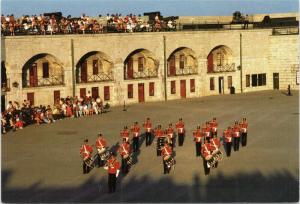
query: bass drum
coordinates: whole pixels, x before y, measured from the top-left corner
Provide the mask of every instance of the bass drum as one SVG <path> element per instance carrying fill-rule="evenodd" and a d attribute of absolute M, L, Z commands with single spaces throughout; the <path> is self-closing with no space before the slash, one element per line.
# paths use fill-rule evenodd
<path fill-rule="evenodd" d="M 92 167 L 94 166 L 93 161 L 93 159 L 92 158 L 88 158 L 84 160 L 84 162 L 87 166 Z"/>

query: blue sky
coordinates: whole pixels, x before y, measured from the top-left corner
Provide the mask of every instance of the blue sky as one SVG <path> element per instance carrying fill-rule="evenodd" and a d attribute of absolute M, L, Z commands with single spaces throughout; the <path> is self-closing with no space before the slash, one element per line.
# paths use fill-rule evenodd
<path fill-rule="evenodd" d="M 108 13 L 120 13 L 124 15 L 131 13 L 136 14 L 143 14 L 144 12 L 161 11 L 162 16 L 190 16 L 201 15 L 205 16 L 212 15 L 231 15 L 235 11 L 240 11 L 245 14 L 266 13 L 295 12 L 299 12 L 299 4 L 298 0 L 1 0 L 1 12 L 4 14 L 15 14 L 15 16 L 20 16 L 23 14 L 40 14 L 46 12 L 50 12 L 61 11 L 65 17 L 66 15 L 79 16 L 83 13 L 92 16 L 97 16 L 100 14 L 105 15 Z"/>

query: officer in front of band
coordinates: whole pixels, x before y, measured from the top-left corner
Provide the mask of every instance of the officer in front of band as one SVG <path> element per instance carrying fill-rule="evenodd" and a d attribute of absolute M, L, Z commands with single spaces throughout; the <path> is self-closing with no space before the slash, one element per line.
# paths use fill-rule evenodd
<path fill-rule="evenodd" d="M 203 133 L 204 137 L 207 141 L 208 142 L 209 142 L 212 136 L 211 133 L 211 128 L 209 122 L 206 122 L 204 128 L 202 128 Z"/>
<path fill-rule="evenodd" d="M 122 141 L 124 141 L 129 143 L 129 139 L 130 133 L 127 127 L 128 126 L 124 126 L 124 128 L 120 133 L 120 135 L 122 139 Z"/>
<path fill-rule="evenodd" d="M 212 136 L 213 137 L 217 137 L 217 128 L 218 124 L 217 123 L 216 117 L 213 117 L 213 119 L 214 120 L 210 121 L 209 125 L 210 123 L 210 128 Z"/>
<path fill-rule="evenodd" d="M 212 160 L 211 147 L 209 141 L 208 141 L 205 139 L 202 145 L 202 149 L 201 147 L 202 153 L 201 151 L 203 159 L 203 164 L 205 175 L 209 175 L 210 171 L 210 165 L 209 167 L 208 162 Z"/>
<path fill-rule="evenodd" d="M 240 123 L 241 133 L 241 141 L 242 147 L 246 146 L 247 144 L 247 135 L 248 123 L 246 119 L 247 118 L 243 118 L 241 124 Z"/>
<path fill-rule="evenodd" d="M 107 143 L 102 134 L 103 133 L 98 133 L 98 137 L 95 143 L 95 146 L 99 155 L 99 156 L 105 152 L 106 150 Z M 103 161 L 104 162 L 101 158 L 99 159 L 98 160 L 98 165 L 100 166 L 104 165 Z"/>
<path fill-rule="evenodd" d="M 163 146 L 161 151 L 163 160 L 164 174 L 169 174 L 171 167 L 170 165 L 169 167 L 167 163 L 166 163 L 168 160 L 169 159 L 172 157 L 172 150 L 170 146 L 169 146 L 167 142 L 165 142 L 164 146 Z"/>
<path fill-rule="evenodd" d="M 175 146 L 175 141 L 174 130 L 172 126 L 172 123 L 170 123 L 168 128 L 167 128 L 165 132 L 166 132 L 167 137 L 169 146 L 173 149 Z"/>
<path fill-rule="evenodd" d="M 161 125 L 157 125 L 159 126 L 155 129 L 154 134 L 157 139 L 157 156 L 161 156 L 161 149 L 163 146 L 165 142 L 165 140 L 164 131 L 162 130 Z"/>
<path fill-rule="evenodd" d="M 183 146 L 185 133 L 184 130 L 185 132 L 184 127 L 184 123 L 182 119 L 183 118 L 179 118 L 179 120 L 176 124 L 176 126 L 178 134 L 178 144 L 179 146 Z"/>
<path fill-rule="evenodd" d="M 233 128 L 233 145 L 234 145 L 233 147 L 234 151 L 239 151 L 240 135 L 240 126 L 238 122 L 239 121 L 235 121 L 235 124 Z"/>
<path fill-rule="evenodd" d="M 124 141 L 123 141 L 121 145 L 119 146 L 118 151 L 122 159 L 122 165 L 121 167 L 122 173 L 127 174 L 129 171 L 130 167 L 127 163 L 127 159 L 130 157 L 131 151 L 130 144 Z"/>
<path fill-rule="evenodd" d="M 227 157 L 230 157 L 231 153 L 232 145 L 232 136 L 233 134 L 232 129 L 229 125 L 228 128 L 224 130 L 223 134 L 223 138 L 225 143 L 225 148 Z"/>
<path fill-rule="evenodd" d="M 193 131 L 193 135 L 195 143 L 196 149 L 196 157 L 201 156 L 201 145 L 203 144 L 201 144 L 203 134 L 202 136 L 202 134 L 201 127 L 199 126 L 197 126 L 197 129 Z"/>
<path fill-rule="evenodd" d="M 117 178 L 119 174 L 120 164 L 116 157 L 112 154 L 110 158 L 107 162 L 108 174 L 108 186 L 109 190 L 108 193 L 114 193 L 116 189 L 116 184 Z"/>
<path fill-rule="evenodd" d="M 91 147 L 88 143 L 88 139 L 85 139 L 83 144 L 80 149 L 80 154 L 83 159 L 83 174 L 88 174 L 90 172 L 91 168 L 88 164 L 88 163 L 91 159 L 92 154 L 93 150 L 92 145 Z"/>
<path fill-rule="evenodd" d="M 146 145 L 146 146 L 150 146 L 151 145 L 152 133 L 151 135 L 152 128 L 152 124 L 150 120 L 150 118 L 147 118 L 143 125 L 143 126 L 145 129 L 146 143 L 145 141 Z"/>
<path fill-rule="evenodd" d="M 140 128 L 138 124 L 138 122 L 135 122 L 131 129 L 131 131 L 133 135 L 133 152 L 135 152 L 139 151 L 139 140 L 140 132 Z"/>

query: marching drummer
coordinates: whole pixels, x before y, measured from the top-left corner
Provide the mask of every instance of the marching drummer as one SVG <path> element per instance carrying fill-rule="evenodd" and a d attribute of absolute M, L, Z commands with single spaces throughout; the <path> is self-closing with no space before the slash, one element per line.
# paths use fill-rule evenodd
<path fill-rule="evenodd" d="M 108 187 L 109 189 L 108 193 L 114 193 L 116 189 L 116 181 L 119 174 L 120 164 L 116 157 L 112 154 L 110 158 L 107 162 L 108 174 Z"/>
<path fill-rule="evenodd" d="M 225 140 L 225 145 L 226 149 L 225 147 L 227 157 L 230 157 L 231 153 L 232 141 L 232 129 L 229 125 L 228 128 L 224 130 L 223 134 L 224 142 Z"/>
<path fill-rule="evenodd" d="M 208 163 L 209 162 L 212 160 L 211 148 L 210 143 L 206 140 L 205 139 L 203 144 L 202 145 L 201 151 L 202 150 L 203 163 L 205 175 L 209 175 L 210 171 L 210 167 Z"/>
<path fill-rule="evenodd" d="M 241 124 L 240 123 L 241 133 L 241 142 L 242 146 L 246 146 L 247 144 L 247 135 L 248 123 L 246 119 L 247 118 L 243 118 Z"/>
<path fill-rule="evenodd" d="M 217 122 L 216 117 L 213 117 L 212 121 L 210 121 L 210 126 L 212 137 L 217 137 L 217 126 L 218 126 Z"/>
<path fill-rule="evenodd" d="M 103 154 L 106 150 L 107 143 L 102 134 L 103 133 L 98 133 L 98 137 L 95 143 L 95 146 L 99 155 Z M 98 165 L 101 166 L 103 163 L 104 162 L 100 159 L 97 161 L 99 161 Z"/>
<path fill-rule="evenodd" d="M 183 146 L 185 133 L 184 130 L 185 132 L 184 127 L 184 123 L 182 119 L 183 118 L 179 118 L 179 120 L 176 124 L 176 126 L 178 134 L 178 144 L 179 146 Z"/>
<path fill-rule="evenodd" d="M 140 132 L 140 128 L 138 124 L 138 122 L 135 122 L 131 129 L 131 131 L 133 135 L 133 152 L 135 152 L 139 151 L 139 140 Z"/>
<path fill-rule="evenodd" d="M 146 146 L 150 146 L 151 145 L 151 141 L 152 137 L 151 139 L 152 133 L 151 135 L 152 128 L 152 124 L 150 120 L 150 118 L 147 118 L 143 125 L 143 126 L 145 129 L 146 143 L 145 141 L 146 145 Z"/>
<path fill-rule="evenodd" d="M 130 167 L 127 163 L 128 160 L 130 156 L 131 150 L 129 143 L 128 143 L 124 141 L 123 142 L 120 146 L 119 145 L 118 151 L 122 159 L 122 164 L 121 168 L 122 172 L 123 173 L 127 174 L 129 171 Z"/>
<path fill-rule="evenodd" d="M 161 127 L 161 125 L 158 125 L 154 132 L 154 134 L 157 139 L 157 156 L 161 156 L 161 149 L 164 144 L 165 140 L 164 132 Z"/>
<path fill-rule="evenodd" d="M 213 166 L 213 168 L 217 168 L 218 164 L 218 159 L 216 157 L 220 155 L 220 153 L 219 149 L 221 145 L 220 143 L 220 139 L 218 138 L 211 138 L 210 141 L 210 150 L 212 154 L 212 155 L 216 161 Z"/>
<path fill-rule="evenodd" d="M 234 151 L 239 151 L 240 135 L 240 126 L 238 122 L 239 121 L 235 121 L 235 123 L 233 129 L 233 147 Z"/>
<path fill-rule="evenodd" d="M 92 154 L 93 150 L 92 145 L 91 147 L 88 143 L 88 139 L 85 139 L 83 144 L 80 149 L 80 154 L 83 159 L 83 174 L 88 174 L 90 172 L 91 168 L 88 164 L 88 163 L 91 159 Z"/>
<path fill-rule="evenodd" d="M 209 122 L 206 122 L 204 128 L 202 128 L 203 134 L 205 139 L 209 142 L 211 137 L 212 137 L 211 134 L 211 128 Z"/>
<path fill-rule="evenodd" d="M 120 133 L 120 135 L 122 139 L 122 141 L 129 142 L 129 137 L 130 133 L 127 127 L 128 126 L 124 126 L 124 128 Z"/>
<path fill-rule="evenodd" d="M 172 149 L 172 151 L 175 146 L 175 141 L 174 130 L 172 126 L 172 123 L 170 123 L 168 128 L 167 128 L 165 132 L 166 132 L 167 136 L 167 138 L 169 146 L 171 146 Z"/>
<path fill-rule="evenodd" d="M 202 135 L 203 137 L 202 133 L 201 128 L 200 126 L 197 126 L 197 129 L 193 131 L 193 135 L 195 143 L 196 150 L 196 154 L 197 158 L 199 156 L 201 156 L 201 145 Z"/>
<path fill-rule="evenodd" d="M 164 174 L 169 174 L 171 167 L 167 162 L 169 161 L 169 162 L 171 161 L 172 163 L 172 150 L 170 146 L 169 146 L 167 142 L 165 142 L 165 143 L 161 150 L 163 160 Z"/>

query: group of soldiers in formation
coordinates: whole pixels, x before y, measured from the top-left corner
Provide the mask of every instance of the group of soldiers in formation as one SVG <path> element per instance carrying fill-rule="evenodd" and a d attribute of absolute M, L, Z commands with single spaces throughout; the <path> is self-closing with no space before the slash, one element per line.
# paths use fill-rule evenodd
<path fill-rule="evenodd" d="M 88 145 L 88 139 L 85 139 L 83 144 L 80 149 L 80 154 L 83 159 L 83 174 L 88 174 L 93 167 L 104 167 L 104 169 L 108 170 L 108 181 L 109 193 L 115 192 L 116 188 L 116 180 L 121 169 L 122 173 L 127 174 L 134 163 L 133 160 L 133 154 L 139 151 L 139 139 L 141 136 L 141 129 L 137 121 L 128 129 L 127 125 L 120 133 L 122 143 L 117 147 L 117 151 L 122 159 L 121 165 L 116 157 L 116 153 L 109 150 L 107 142 L 101 132 L 99 133 L 95 145 Z M 246 118 L 243 118 L 241 122 L 235 121 L 235 124 L 224 130 L 222 137 L 218 138 L 218 125 L 215 117 L 210 121 L 206 122 L 203 126 L 197 126 L 196 130 L 192 131 L 196 149 L 196 157 L 202 156 L 205 175 L 209 174 L 211 168 L 215 168 L 218 166 L 218 162 L 222 160 L 223 154 L 220 149 L 222 139 L 224 147 L 227 157 L 230 157 L 233 142 L 233 150 L 238 152 L 240 143 L 245 147 L 247 143 L 247 132 L 248 124 Z M 143 124 L 146 147 L 151 145 L 152 141 L 152 135 L 154 135 L 156 139 L 156 144 L 157 156 L 162 156 L 164 174 L 169 174 L 170 170 L 175 168 L 176 163 L 174 153 L 176 133 L 171 122 L 165 130 L 159 125 L 153 129 L 151 119 L 147 118 Z M 178 137 L 178 146 L 183 146 L 185 135 L 186 134 L 183 120 L 181 117 L 175 125 Z M 92 155 L 93 151 L 94 146 L 98 152 L 94 155 Z M 133 144 L 129 144 L 131 140 Z M 132 136 L 130 140 L 130 135 Z"/>

